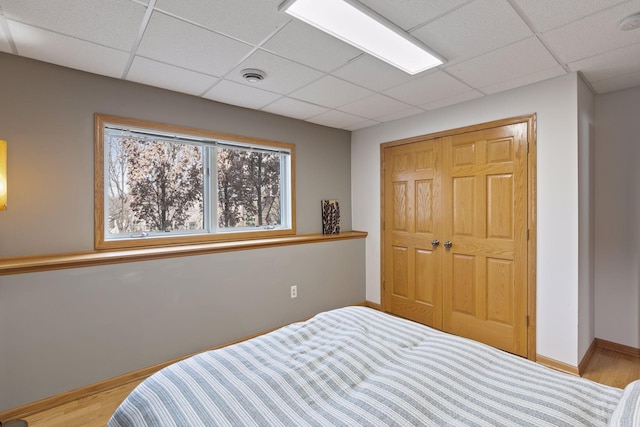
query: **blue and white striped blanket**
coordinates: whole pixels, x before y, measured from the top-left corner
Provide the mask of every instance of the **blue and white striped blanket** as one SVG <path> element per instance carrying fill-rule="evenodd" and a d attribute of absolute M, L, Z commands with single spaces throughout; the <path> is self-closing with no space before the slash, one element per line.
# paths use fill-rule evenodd
<path fill-rule="evenodd" d="M 107 427 L 162 426 L 519 426 L 606 426 L 623 394 L 623 390 L 602 385 L 577 377 L 557 372 L 532 362 L 466 339 L 446 334 L 415 323 L 362 307 L 348 307 L 323 313 L 307 321 L 290 325 L 268 334 L 228 347 L 200 354 L 159 371 L 137 387 L 115 412 Z"/>

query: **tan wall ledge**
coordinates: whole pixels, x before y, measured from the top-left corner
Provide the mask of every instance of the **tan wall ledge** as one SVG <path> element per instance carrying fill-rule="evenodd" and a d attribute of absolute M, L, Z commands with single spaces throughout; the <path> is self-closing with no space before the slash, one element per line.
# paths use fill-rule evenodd
<path fill-rule="evenodd" d="M 366 238 L 368 233 L 360 231 L 347 231 L 333 235 L 311 234 L 239 241 L 220 242 L 194 245 L 172 246 L 156 248 L 109 251 L 98 251 L 47 255 L 32 257 L 5 258 L 0 260 L 0 275 L 7 275 L 104 265 L 152 260 L 185 256 L 191 256 L 224 252 L 265 248 L 291 245 L 317 243 L 330 241 Z"/>

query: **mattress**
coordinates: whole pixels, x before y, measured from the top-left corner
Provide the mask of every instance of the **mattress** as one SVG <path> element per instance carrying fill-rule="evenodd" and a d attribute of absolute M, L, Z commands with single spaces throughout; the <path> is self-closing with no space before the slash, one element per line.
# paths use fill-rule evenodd
<path fill-rule="evenodd" d="M 107 427 L 166 426 L 559 426 L 605 426 L 611 421 L 623 426 L 638 425 L 640 384 L 634 383 L 624 390 L 595 383 L 589 380 L 561 373 L 491 347 L 364 307 L 348 307 L 322 313 L 304 322 L 296 323 L 244 342 L 194 356 L 163 369 L 140 384 L 118 408 Z"/>

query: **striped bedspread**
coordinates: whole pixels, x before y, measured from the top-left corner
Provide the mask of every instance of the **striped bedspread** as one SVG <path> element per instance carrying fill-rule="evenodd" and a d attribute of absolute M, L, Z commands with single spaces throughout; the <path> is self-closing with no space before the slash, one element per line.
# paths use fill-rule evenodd
<path fill-rule="evenodd" d="M 560 373 L 523 359 L 466 339 L 446 334 L 418 324 L 362 307 L 348 307 L 319 314 L 306 322 L 296 323 L 257 338 L 217 350 L 203 353 L 165 368 L 139 385 L 115 412 L 107 427 L 156 426 L 542 426 L 606 426 L 623 395 L 623 390 L 597 384 L 588 380 Z"/>

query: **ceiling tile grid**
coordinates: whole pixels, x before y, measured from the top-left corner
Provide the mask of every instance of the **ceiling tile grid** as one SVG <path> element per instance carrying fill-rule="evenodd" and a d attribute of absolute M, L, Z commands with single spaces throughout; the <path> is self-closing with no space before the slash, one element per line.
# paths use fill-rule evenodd
<path fill-rule="evenodd" d="M 260 89 L 268 90 L 282 94 L 286 94 L 296 90 L 322 77 L 323 73 L 314 69 L 264 51 L 256 51 L 249 57 L 238 65 L 227 77 L 227 79 L 243 84 L 247 83 L 242 76 L 242 70 L 247 69 L 259 69 L 265 73 L 266 78 L 256 86 Z"/>
<path fill-rule="evenodd" d="M 555 59 L 535 36 L 488 53 L 445 68 L 447 72 L 465 82 L 470 86 L 477 89 L 514 79 L 559 65 Z"/>
<path fill-rule="evenodd" d="M 308 119 L 310 122 L 326 126 L 339 128 L 343 128 L 363 122 L 363 118 L 343 112 L 336 110 L 331 110 L 326 112 Z"/>
<path fill-rule="evenodd" d="M 9 41 L 9 37 L 5 31 L 5 25 L 8 29 L 8 25 L 5 19 L 0 10 L 0 51 L 8 53 L 13 53 L 11 45 Z"/>
<path fill-rule="evenodd" d="M 525 14 L 533 25 L 535 32 L 546 32 L 581 19 L 592 14 L 624 2 L 625 0 L 539 0 L 533 1 L 529 0 L 513 0 L 514 4 Z"/>
<path fill-rule="evenodd" d="M 461 93 L 456 95 L 429 102 L 425 104 L 420 106 L 421 109 L 426 110 L 432 110 L 459 103 L 483 96 L 483 94 L 475 90 L 470 90 L 470 91 Z"/>
<path fill-rule="evenodd" d="M 560 60 L 566 63 L 572 62 L 614 50 L 633 44 L 640 43 L 640 30 L 630 31 L 622 31 L 618 29 L 619 22 L 625 17 L 633 13 L 640 12 L 640 0 L 633 0 L 602 11 L 548 32 L 542 34 L 541 38 Z"/>
<path fill-rule="evenodd" d="M 388 64 L 370 55 L 365 54 L 361 54 L 358 58 L 348 63 L 339 69 L 333 72 L 332 75 L 355 84 L 360 85 L 374 91 L 382 91 L 410 80 L 415 77 Z"/>
<path fill-rule="evenodd" d="M 232 38 L 236 38 L 250 44 L 257 44 L 270 34 L 274 32 L 290 20 L 287 16 L 278 12 L 278 7 L 282 0 L 188 0 L 156 0 L 155 5 L 157 9 L 194 23 Z"/>
<path fill-rule="evenodd" d="M 446 59 L 444 65 L 412 76 L 286 15 L 278 10 L 281 0 L 0 0 L 0 51 L 94 73 L 127 80 L 347 130 L 355 130 L 541 81 L 571 72 L 580 72 L 596 94 L 640 86 L 640 29 L 625 32 L 618 29 L 621 19 L 640 11 L 640 0 L 359 0 L 362 5 L 412 35 Z M 250 84 L 241 77 L 244 68 L 258 68 L 267 74 L 261 84 Z"/>
<path fill-rule="evenodd" d="M 280 98 L 281 95 L 255 88 L 250 87 L 223 79 L 204 95 L 204 97 L 213 100 L 225 102 L 235 105 L 253 109 L 259 109 L 267 105 Z"/>
<path fill-rule="evenodd" d="M 470 91 L 472 88 L 446 73 L 442 71 L 435 71 L 390 89 L 383 92 L 385 95 L 414 106 L 419 106 L 424 104 Z"/>
<path fill-rule="evenodd" d="M 194 95 L 200 95 L 215 84 L 219 80 L 214 77 L 171 65 L 166 64 L 151 60 L 140 56 L 136 56 L 133 61 L 127 76 L 127 80 Z"/>
<path fill-rule="evenodd" d="M 376 94 L 350 104 L 345 105 L 339 108 L 340 111 L 346 112 L 370 119 L 376 119 L 380 117 L 386 116 L 409 109 L 412 106 L 380 94 Z"/>
<path fill-rule="evenodd" d="M 587 80 L 593 83 L 603 80 L 621 77 L 625 75 L 632 74 L 640 69 L 640 43 L 618 49 L 567 64 L 572 71 L 581 71 Z"/>
<path fill-rule="evenodd" d="M 361 3 L 397 26 L 407 31 L 431 21 L 445 14 L 454 10 L 465 3 L 469 3 L 469 0 L 448 0 L 444 1 L 440 0 L 362 0 Z"/>
<path fill-rule="evenodd" d="M 266 42 L 262 46 L 262 48 L 289 59 L 303 63 L 313 68 L 326 72 L 332 71 L 354 58 L 362 54 L 360 50 L 324 33 L 317 29 L 298 21 L 291 21 Z"/>
<path fill-rule="evenodd" d="M 371 95 L 375 92 L 331 76 L 326 76 L 289 95 L 293 98 L 313 103 L 331 108 L 337 108 L 349 103 L 351 103 Z"/>
<path fill-rule="evenodd" d="M 296 118 L 301 120 L 305 120 L 311 117 L 316 116 L 330 110 L 327 108 L 290 98 L 283 97 L 268 105 L 261 110 L 272 113 Z"/>
<path fill-rule="evenodd" d="M 145 12 L 145 7 L 127 0 L 85 0 L 73 2 L 66 0 L 0 0 L 0 6 L 7 19 L 31 26 L 105 46 L 125 51 L 131 49 Z M 68 7 L 74 4 L 81 7 Z"/>
<path fill-rule="evenodd" d="M 165 63 L 178 65 L 191 70 L 215 76 L 223 76 L 229 71 L 254 49 L 253 45 L 246 44 L 211 31 L 191 24 L 158 12 L 153 12 L 136 54 Z"/>
<path fill-rule="evenodd" d="M 13 21 L 8 21 L 8 25 L 20 55 L 30 58 L 89 72 L 117 78 L 121 76 L 126 65 L 129 55 L 125 52 L 85 41 L 39 28 Z"/>
<path fill-rule="evenodd" d="M 533 34 L 531 30 L 510 5 L 505 0 L 478 0 L 464 6 L 417 30 L 411 34 L 422 41 L 447 59 L 449 63 L 456 62 L 466 58 L 471 58 L 483 54 L 528 37 Z"/>

